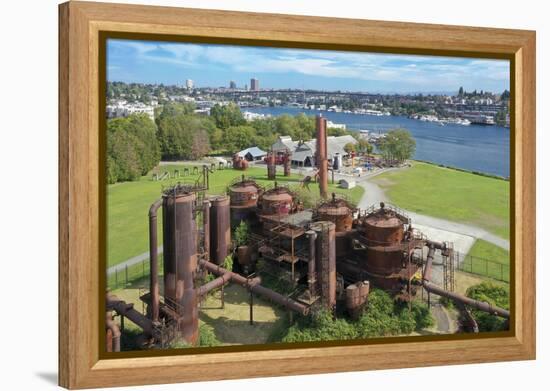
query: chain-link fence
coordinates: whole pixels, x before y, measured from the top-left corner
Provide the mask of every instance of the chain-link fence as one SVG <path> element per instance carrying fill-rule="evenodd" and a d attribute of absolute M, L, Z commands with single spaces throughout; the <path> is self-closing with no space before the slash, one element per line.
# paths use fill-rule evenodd
<path fill-rule="evenodd" d="M 133 287 L 138 288 L 148 284 L 148 281 L 142 281 L 149 276 L 150 267 L 149 258 L 128 266 L 127 264 L 123 267 L 116 268 L 107 274 L 107 287 L 109 290 L 113 290 L 121 288 L 131 288 Z M 162 265 L 162 255 L 159 253 L 159 265 Z"/>
<path fill-rule="evenodd" d="M 506 282 L 510 282 L 510 265 L 470 255 L 464 255 L 460 254 L 458 258 L 458 265 L 456 265 L 457 269 L 461 271 L 477 275 L 484 276 L 500 281 Z"/>

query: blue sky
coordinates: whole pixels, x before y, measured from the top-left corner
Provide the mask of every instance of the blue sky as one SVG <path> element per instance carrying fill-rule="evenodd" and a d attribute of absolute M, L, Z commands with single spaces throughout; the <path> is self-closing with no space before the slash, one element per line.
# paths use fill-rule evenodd
<path fill-rule="evenodd" d="M 497 92 L 509 89 L 509 62 L 501 60 L 471 59 L 462 58 L 385 54 L 316 50 L 195 44 L 110 39 L 107 43 L 107 77 L 109 81 L 174 84 L 181 85 L 188 79 L 193 79 L 196 87 L 211 87 L 228 86 L 231 79 L 240 87 L 250 83 L 250 78 L 255 77 L 259 79 L 261 88 L 296 88 L 353 91 L 382 92 L 456 92 L 461 85 L 468 91 L 476 89 Z"/>

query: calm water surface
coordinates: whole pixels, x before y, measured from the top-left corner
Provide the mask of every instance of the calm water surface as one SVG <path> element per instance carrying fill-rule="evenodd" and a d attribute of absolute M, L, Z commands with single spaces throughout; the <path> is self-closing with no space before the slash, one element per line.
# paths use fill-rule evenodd
<path fill-rule="evenodd" d="M 510 129 L 498 126 L 471 125 L 467 126 L 448 124 L 441 126 L 436 123 L 423 122 L 399 116 L 374 116 L 322 111 L 322 115 L 333 122 L 346 124 L 348 130 L 357 130 L 361 129 L 383 133 L 395 128 L 404 128 L 410 131 L 416 140 L 416 153 L 414 158 L 454 167 L 508 177 L 510 173 Z M 303 112 L 308 115 L 315 115 L 321 112 L 290 107 L 279 107 L 269 108 L 243 108 L 243 111 L 265 114 L 276 116 L 283 114 L 293 115 Z"/>

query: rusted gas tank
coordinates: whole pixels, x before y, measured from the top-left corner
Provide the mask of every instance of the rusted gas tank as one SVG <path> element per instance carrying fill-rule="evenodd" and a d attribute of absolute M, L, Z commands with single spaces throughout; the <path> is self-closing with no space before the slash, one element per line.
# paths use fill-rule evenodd
<path fill-rule="evenodd" d="M 261 190 L 255 181 L 242 178 L 243 180 L 232 185 L 229 189 L 231 220 L 231 226 L 235 227 L 242 221 L 249 221 L 254 220 L 256 208 Z"/>
<path fill-rule="evenodd" d="M 335 194 L 333 192 L 331 200 L 323 203 L 318 207 L 316 214 L 316 219 L 323 221 L 330 221 L 335 224 L 336 236 L 336 257 L 339 259 L 348 255 L 352 248 L 351 241 L 352 235 L 353 213 L 354 210 L 346 200 L 336 198 Z"/>
<path fill-rule="evenodd" d="M 231 240 L 230 225 L 230 198 L 226 196 L 218 196 L 210 199 L 211 206 L 210 211 L 210 258 L 212 262 L 219 265 L 223 264 L 224 261 L 229 252 L 229 248 Z"/>
<path fill-rule="evenodd" d="M 346 289 L 346 307 L 348 312 L 353 319 L 358 319 L 364 306 L 366 305 L 370 289 L 370 285 L 369 281 L 361 281 L 354 284 L 349 285 Z"/>
<path fill-rule="evenodd" d="M 196 293 L 194 287 L 195 270 L 197 269 L 197 233 L 193 210 L 197 195 L 176 187 L 166 191 L 163 195 L 163 244 L 164 292 L 165 302 L 172 307 L 179 316 L 178 321 L 178 330 L 182 338 L 190 344 L 196 344 L 198 337 L 198 310 Z"/>
<path fill-rule="evenodd" d="M 393 210 L 386 208 L 382 203 L 379 209 L 369 214 L 361 219 L 361 230 L 367 244 L 366 253 L 366 257 L 360 260 L 362 267 L 367 273 L 372 284 L 383 289 L 397 293 L 404 287 L 404 282 L 415 270 L 408 271 L 408 259 L 411 249 L 404 240 L 404 229 L 405 223 L 408 219 Z"/>
<path fill-rule="evenodd" d="M 276 187 L 267 191 L 261 195 L 260 200 L 261 213 L 263 216 L 286 215 L 290 214 L 294 207 L 293 195 L 289 191 L 287 188 L 281 187 Z"/>
<path fill-rule="evenodd" d="M 381 209 L 365 217 L 362 222 L 364 235 L 369 245 L 376 246 L 388 246 L 400 243 L 403 239 L 404 235 L 404 223 L 397 215 L 390 211 L 385 211 Z"/>

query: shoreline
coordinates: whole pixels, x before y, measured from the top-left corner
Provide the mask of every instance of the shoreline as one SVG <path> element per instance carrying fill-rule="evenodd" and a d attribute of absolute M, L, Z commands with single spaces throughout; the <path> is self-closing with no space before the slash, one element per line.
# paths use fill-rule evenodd
<path fill-rule="evenodd" d="M 495 174 L 488 173 L 477 171 L 469 170 L 457 167 L 450 166 L 439 163 L 429 161 L 420 159 L 408 159 L 408 161 L 421 163 L 428 164 L 442 168 L 444 168 L 471 174 L 485 177 L 495 179 L 502 180 L 507 182 L 511 181 L 509 177 L 500 176 Z"/>

